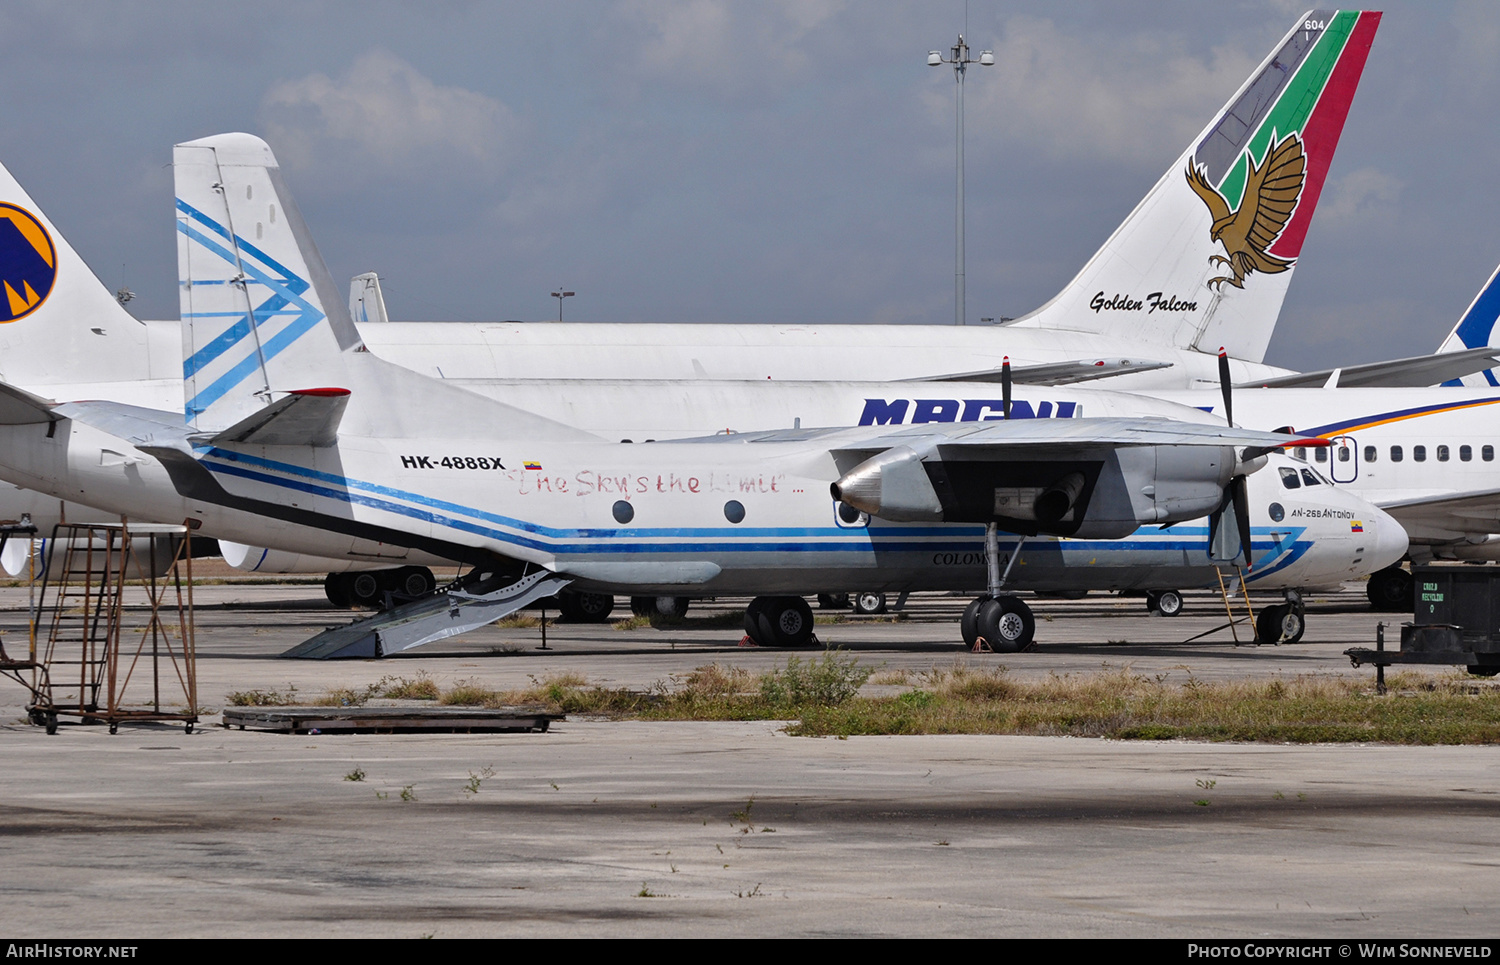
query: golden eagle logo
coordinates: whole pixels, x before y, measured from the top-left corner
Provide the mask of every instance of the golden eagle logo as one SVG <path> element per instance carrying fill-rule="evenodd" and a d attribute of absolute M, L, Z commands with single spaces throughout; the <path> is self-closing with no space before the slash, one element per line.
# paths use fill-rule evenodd
<path fill-rule="evenodd" d="M 1256 166 L 1252 155 L 1247 159 L 1248 170 L 1240 207 L 1232 212 L 1225 199 L 1208 183 L 1201 168 L 1190 161 L 1186 176 L 1189 186 L 1206 204 L 1213 219 L 1210 238 L 1224 245 L 1227 256 L 1210 256 L 1210 264 L 1223 264 L 1233 273 L 1208 280 L 1208 288 L 1228 283 L 1243 290 L 1243 279 L 1252 272 L 1279 273 L 1293 266 L 1295 259 L 1284 259 L 1268 254 L 1267 250 L 1281 234 L 1297 205 L 1306 179 L 1306 158 L 1300 138 L 1294 133 L 1273 144 L 1260 166 Z"/>

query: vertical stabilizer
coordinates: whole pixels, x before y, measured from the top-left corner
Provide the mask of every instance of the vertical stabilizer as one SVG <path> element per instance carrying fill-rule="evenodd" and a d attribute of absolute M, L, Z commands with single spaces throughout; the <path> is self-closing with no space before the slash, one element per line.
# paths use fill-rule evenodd
<path fill-rule="evenodd" d="M 200 431 L 216 431 L 236 423 L 279 398 L 281 393 L 344 382 L 342 357 L 360 344 L 355 328 L 285 184 L 269 145 L 251 134 L 225 134 L 177 145 L 174 154 L 185 389 L 186 422 Z"/>
<path fill-rule="evenodd" d="M 10 173 L 0 166 L 0 380 L 43 390 L 46 385 L 111 382 L 123 379 L 145 379 L 151 375 L 146 326 L 125 311 Z"/>
<path fill-rule="evenodd" d="M 389 319 L 384 302 L 378 274 L 374 272 L 367 272 L 353 276 L 350 283 L 349 304 L 349 312 L 352 319 L 356 324 L 371 323 L 387 323 Z"/>
<path fill-rule="evenodd" d="M 1316 10 L 1302 17 L 1067 287 L 1049 303 L 1015 325 L 1099 333 L 1208 352 L 1224 346 L 1232 357 L 1259 362 L 1271 337 L 1381 15 L 1377 12 Z"/>
<path fill-rule="evenodd" d="M 1500 317 L 1500 267 L 1497 267 L 1465 311 L 1458 322 L 1439 347 L 1437 354 L 1449 353 L 1488 346 L 1500 346 L 1500 334 L 1496 324 Z M 1500 386 L 1493 369 L 1480 372 L 1444 382 L 1447 386 Z"/>
<path fill-rule="evenodd" d="M 195 431 L 220 435 L 226 444 L 330 446 L 340 434 L 417 439 L 460 412 L 469 424 L 507 432 L 511 438 L 596 439 L 593 435 L 397 366 L 365 351 L 340 290 L 336 288 L 287 188 L 271 149 L 260 138 L 237 132 L 177 145 L 174 155 L 183 342 L 183 372 L 186 421 Z"/>

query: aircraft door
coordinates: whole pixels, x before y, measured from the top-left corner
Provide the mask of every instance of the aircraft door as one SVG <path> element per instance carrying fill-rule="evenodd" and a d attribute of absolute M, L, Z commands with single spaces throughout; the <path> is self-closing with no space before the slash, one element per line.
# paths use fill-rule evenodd
<path fill-rule="evenodd" d="M 1356 442 L 1353 437 L 1345 436 L 1332 437 L 1329 452 L 1329 469 L 1332 480 L 1337 483 L 1351 483 L 1357 478 L 1359 454 Z"/>

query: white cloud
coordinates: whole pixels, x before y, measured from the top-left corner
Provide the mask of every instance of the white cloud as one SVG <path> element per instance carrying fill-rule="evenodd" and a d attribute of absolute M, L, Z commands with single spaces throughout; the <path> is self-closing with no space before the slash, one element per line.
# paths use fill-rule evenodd
<path fill-rule="evenodd" d="M 627 0 L 617 7 L 617 16 L 627 28 L 641 35 L 635 45 L 635 69 L 640 75 L 704 86 L 726 92 L 737 92 L 753 82 L 763 83 L 767 77 L 788 77 L 800 73 L 809 62 L 801 43 L 846 6 L 844 0 L 780 0 L 772 4 L 731 3 L 724 0 Z"/>
<path fill-rule="evenodd" d="M 1335 226 L 1344 227 L 1392 212 L 1400 197 L 1403 182 L 1396 177 L 1371 167 L 1365 167 L 1333 180 L 1319 205 L 1317 220 Z"/>
<path fill-rule="evenodd" d="M 1188 51 L 1186 39 L 1160 31 L 1110 35 L 1066 33 L 1050 20 L 1019 16 L 1008 19 L 1003 42 L 996 49 L 996 67 L 971 69 L 965 86 L 969 130 L 976 139 L 1018 137 L 1052 156 L 1103 158 L 1130 162 L 1159 159 L 1183 149 L 1255 67 L 1264 51 L 1253 54 L 1226 47 L 1214 48 L 1206 55 Z M 928 107 L 934 123 L 946 128 L 952 124 L 952 94 L 947 85 L 928 92 Z"/>
<path fill-rule="evenodd" d="M 260 113 L 269 139 L 282 162 L 309 169 L 335 167 L 342 179 L 420 172 L 427 176 L 461 166 L 468 176 L 497 174 L 512 153 L 523 124 L 503 102 L 457 86 L 441 86 L 392 53 L 377 48 L 361 56 L 337 80 L 320 73 L 274 85 L 263 98 Z"/>

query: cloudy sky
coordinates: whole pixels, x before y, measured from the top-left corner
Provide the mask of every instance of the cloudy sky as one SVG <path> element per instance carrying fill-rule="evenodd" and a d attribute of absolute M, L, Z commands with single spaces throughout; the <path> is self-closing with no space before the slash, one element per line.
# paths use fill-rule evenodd
<path fill-rule="evenodd" d="M 556 318 L 555 287 L 571 287 L 570 320 L 949 323 L 953 315 L 953 71 L 926 67 L 926 51 L 950 46 L 965 23 L 964 0 L 923 3 L 825 0 L 617 0 L 613 2 L 93 3 L 1 5 L 0 157 L 109 286 L 129 285 L 141 317 L 176 318 L 171 144 L 227 130 L 248 130 L 270 140 L 335 277 L 379 270 L 394 319 L 471 321 Z M 996 50 L 997 67 L 971 70 L 967 84 L 968 316 L 1022 315 L 1057 292 L 1304 10 L 1305 3 L 1005 3 L 971 0 L 966 9 L 970 44 Z M 1500 259 L 1500 122 L 1500 4 L 1389 3 L 1267 360 L 1298 369 L 1431 352 Z"/>

